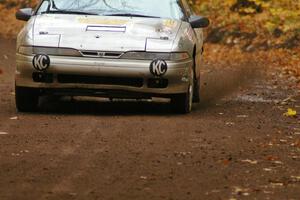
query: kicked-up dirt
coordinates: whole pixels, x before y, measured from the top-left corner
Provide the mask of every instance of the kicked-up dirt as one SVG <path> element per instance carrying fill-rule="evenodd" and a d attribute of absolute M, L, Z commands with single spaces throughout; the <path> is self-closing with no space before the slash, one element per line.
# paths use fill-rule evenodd
<path fill-rule="evenodd" d="M 300 199 L 300 129 L 299 116 L 289 117 L 283 115 L 289 107 L 300 112 L 299 93 L 294 79 L 282 74 L 276 70 L 247 63 L 236 66 L 222 66 L 212 63 L 203 67 L 202 82 L 202 102 L 194 107 L 194 111 L 188 115 L 174 115 L 167 104 L 154 102 L 111 102 L 90 98 L 44 98 L 40 103 L 40 111 L 36 113 L 18 113 L 15 108 L 14 97 L 14 79 L 15 41 L 0 40 L 0 200 L 82 199 L 117 200 L 129 199 L 146 200 L 166 199 L 171 200 L 258 199 Z"/>

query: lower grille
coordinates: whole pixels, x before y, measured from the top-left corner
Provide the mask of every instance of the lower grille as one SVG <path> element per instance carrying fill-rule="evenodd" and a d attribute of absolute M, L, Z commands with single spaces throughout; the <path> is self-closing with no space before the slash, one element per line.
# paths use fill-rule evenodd
<path fill-rule="evenodd" d="M 142 87 L 143 85 L 143 79 L 141 78 L 134 78 L 114 77 L 102 77 L 96 76 L 76 75 L 72 75 L 58 74 L 57 77 L 57 81 L 60 83 L 66 83 L 88 84 L 117 85 L 123 86 Z"/>
<path fill-rule="evenodd" d="M 168 86 L 168 79 L 156 78 L 150 78 L 152 79 L 148 79 L 148 87 L 151 88 L 161 88 L 159 89 L 167 88 Z"/>
<path fill-rule="evenodd" d="M 35 72 L 32 74 L 32 78 L 34 82 L 43 83 L 53 83 L 53 74 L 45 73 Z"/>

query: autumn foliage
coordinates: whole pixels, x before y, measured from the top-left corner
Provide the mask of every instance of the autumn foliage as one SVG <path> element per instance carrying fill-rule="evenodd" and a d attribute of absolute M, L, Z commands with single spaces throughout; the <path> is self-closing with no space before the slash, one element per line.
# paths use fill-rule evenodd
<path fill-rule="evenodd" d="M 212 23 L 209 29 L 207 38 L 209 53 L 214 52 L 218 52 L 219 58 L 223 60 L 237 59 L 242 60 L 248 59 L 266 66 L 282 68 L 287 73 L 291 73 L 300 76 L 300 1 L 290 0 L 190 0 L 190 3 L 194 8 L 198 14 L 208 16 Z M 209 55 L 206 58 L 213 60 L 213 56 Z"/>
<path fill-rule="evenodd" d="M 207 42 L 208 42 L 209 53 L 214 52 L 218 52 L 219 58 L 225 60 L 234 59 L 250 59 L 255 62 L 259 62 L 264 65 L 272 67 L 278 67 L 289 73 L 300 76 L 300 1 L 290 0 L 189 0 L 197 14 L 208 16 L 211 20 L 212 24 L 208 30 Z M 207 58 L 214 59 L 208 55 Z"/>
<path fill-rule="evenodd" d="M 212 42 L 232 44 L 238 40 L 244 40 L 245 42 L 243 48 L 249 51 L 256 47 L 261 49 L 274 48 L 293 48 L 299 45 L 300 37 L 300 1 L 290 0 L 194 0 L 190 2 L 198 13 L 209 16 L 213 23 L 210 30 L 211 37 L 208 39 Z"/>

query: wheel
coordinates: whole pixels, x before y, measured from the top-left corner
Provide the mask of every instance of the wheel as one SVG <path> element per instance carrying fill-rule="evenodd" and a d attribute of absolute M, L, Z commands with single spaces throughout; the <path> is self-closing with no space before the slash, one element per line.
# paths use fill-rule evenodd
<path fill-rule="evenodd" d="M 200 103 L 200 77 L 199 79 L 195 79 L 194 82 L 194 91 L 193 102 L 196 103 Z"/>
<path fill-rule="evenodd" d="M 16 85 L 15 90 L 15 97 L 17 110 L 21 112 L 33 112 L 37 110 L 39 98 L 39 93 L 37 89 L 28 88 L 22 87 L 17 87 Z"/>
<path fill-rule="evenodd" d="M 173 108 L 177 113 L 184 114 L 190 113 L 192 110 L 193 101 L 194 93 L 194 74 L 192 70 L 191 69 L 190 81 L 189 85 L 188 90 L 186 93 L 182 94 L 175 95 L 175 96 L 171 98 L 171 103 L 173 107 Z"/>

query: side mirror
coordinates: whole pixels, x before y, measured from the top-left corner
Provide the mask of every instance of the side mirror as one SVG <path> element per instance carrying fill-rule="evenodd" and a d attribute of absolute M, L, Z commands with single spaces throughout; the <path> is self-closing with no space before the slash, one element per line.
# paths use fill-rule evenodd
<path fill-rule="evenodd" d="M 209 26 L 210 22 L 208 18 L 199 16 L 191 16 L 190 20 L 189 18 L 189 23 L 191 24 L 192 28 L 205 28 Z"/>
<path fill-rule="evenodd" d="M 21 9 L 16 12 L 16 19 L 23 21 L 27 21 L 31 18 L 33 10 L 31 9 L 33 8 L 23 8 L 25 9 Z"/>

